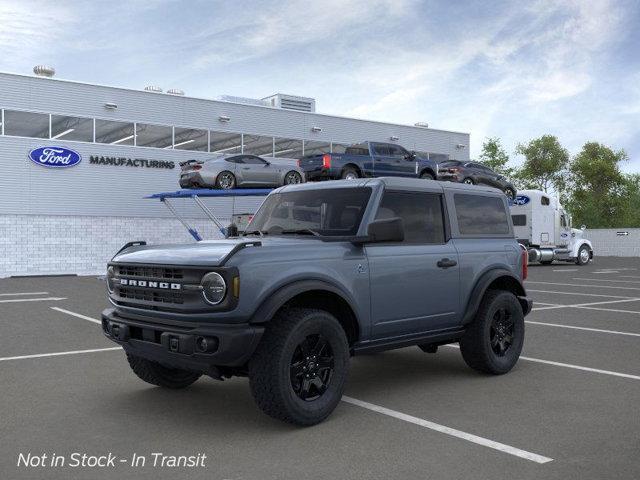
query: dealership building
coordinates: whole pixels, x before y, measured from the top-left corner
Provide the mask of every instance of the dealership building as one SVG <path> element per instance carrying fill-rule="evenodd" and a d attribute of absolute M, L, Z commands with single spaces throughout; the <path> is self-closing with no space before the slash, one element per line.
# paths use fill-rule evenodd
<path fill-rule="evenodd" d="M 400 125 L 316 113 L 314 99 L 280 94 L 262 99 L 223 97 L 214 100 L 190 97 L 178 90 L 163 91 L 155 86 L 137 90 L 83 83 L 52 78 L 53 70 L 47 67 L 36 67 L 34 76 L 0 73 L 0 179 L 1 191 L 0 224 L 0 276 L 66 274 L 98 274 L 104 272 L 105 264 L 125 242 L 144 239 L 149 243 L 181 243 L 194 241 L 178 220 L 174 218 L 161 202 L 143 198 L 153 193 L 177 190 L 181 162 L 191 159 L 207 159 L 216 154 L 250 153 L 272 158 L 277 162 L 294 162 L 296 158 L 314 153 L 343 152 L 346 145 L 364 141 L 393 142 L 441 161 L 447 158 L 465 160 L 469 159 L 469 134 L 428 128 L 426 124 Z M 229 223 L 232 213 L 253 213 L 262 201 L 261 196 L 204 200 L 223 221 Z M 207 238 L 217 238 L 221 233 L 188 199 L 175 202 L 176 209 Z M 33 152 L 54 152 L 63 149 L 78 154 L 63 168 L 46 167 L 32 160 Z"/>

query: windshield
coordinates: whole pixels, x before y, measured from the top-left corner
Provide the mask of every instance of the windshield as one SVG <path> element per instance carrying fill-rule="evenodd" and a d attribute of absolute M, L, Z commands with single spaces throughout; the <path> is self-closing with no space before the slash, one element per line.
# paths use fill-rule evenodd
<path fill-rule="evenodd" d="M 354 236 L 357 232 L 371 193 L 371 188 L 362 187 L 360 188 L 342 188 L 292 191 L 269 195 L 246 229 L 245 235 L 254 234 L 282 235 L 291 234 L 305 234 L 327 236 Z"/>

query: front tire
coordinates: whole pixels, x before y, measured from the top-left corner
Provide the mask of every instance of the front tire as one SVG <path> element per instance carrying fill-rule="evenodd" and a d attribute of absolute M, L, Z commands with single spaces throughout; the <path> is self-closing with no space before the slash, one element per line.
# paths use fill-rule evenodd
<path fill-rule="evenodd" d="M 341 399 L 349 367 L 349 348 L 344 330 L 334 316 L 325 311 L 305 308 L 282 309 L 269 324 L 249 364 L 249 378 L 251 390 L 255 400 L 262 411 L 271 417 L 301 426 L 310 426 L 320 422 L 330 415 Z"/>
<path fill-rule="evenodd" d="M 472 178 L 468 177 L 464 179 L 462 183 L 469 185 L 474 185 L 475 183 Z"/>
<path fill-rule="evenodd" d="M 514 294 L 508 291 L 498 290 L 489 290 L 483 299 L 477 314 L 460 342 L 460 347 L 463 358 L 468 366 L 478 371 L 497 375 L 509 372 L 517 362 L 523 346 L 524 338 L 524 317 L 522 308 Z"/>
<path fill-rule="evenodd" d="M 226 190 L 233 189 L 236 185 L 236 178 L 231 172 L 227 171 L 222 171 L 224 172 L 219 173 L 216 179 L 215 186 L 219 189 Z"/>
<path fill-rule="evenodd" d="M 200 373 L 167 367 L 159 363 L 127 353 L 127 359 L 130 366 L 134 373 L 142 380 L 153 385 L 173 389 L 180 389 L 188 387 L 200 378 Z"/>
<path fill-rule="evenodd" d="M 590 252 L 589 248 L 585 245 L 582 245 L 579 250 L 576 259 L 576 264 L 579 265 L 585 265 L 589 263 L 591 259 Z"/>
<path fill-rule="evenodd" d="M 422 172 L 420 176 L 421 179 L 432 180 L 436 179 L 435 178 L 433 174 L 429 172 Z"/>

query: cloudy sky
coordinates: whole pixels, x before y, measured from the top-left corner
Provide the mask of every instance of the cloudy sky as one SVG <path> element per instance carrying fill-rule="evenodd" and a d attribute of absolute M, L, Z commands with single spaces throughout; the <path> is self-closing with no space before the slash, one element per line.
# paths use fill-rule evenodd
<path fill-rule="evenodd" d="M 59 78 L 137 88 L 150 84 L 184 89 L 188 95 L 212 98 L 222 94 L 259 97 L 279 92 L 315 97 L 319 112 L 410 124 L 425 120 L 431 127 L 471 132 L 471 155 L 477 155 L 484 137 L 498 135 L 511 153 L 516 144 L 546 133 L 555 134 L 573 154 L 587 141 L 598 140 L 616 149 L 625 148 L 631 159 L 623 169 L 640 173 L 640 0 L 513 1 L 319 0 L 226 1 L 148 0 L 74 2 L 58 1 L 0 0 L 0 71 L 28 74 L 35 63 L 55 65 Z"/>

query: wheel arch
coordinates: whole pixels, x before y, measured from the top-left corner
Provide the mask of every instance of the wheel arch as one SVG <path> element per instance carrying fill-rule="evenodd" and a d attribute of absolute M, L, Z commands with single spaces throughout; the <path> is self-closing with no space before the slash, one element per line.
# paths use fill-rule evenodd
<path fill-rule="evenodd" d="M 361 333 L 360 323 L 353 304 L 344 291 L 337 286 L 323 280 L 301 280 L 282 286 L 264 300 L 252 315 L 250 323 L 260 324 L 269 322 L 282 308 L 296 307 L 317 308 L 328 312 L 334 315 L 345 331 L 350 346 L 360 339 Z"/>
<path fill-rule="evenodd" d="M 585 239 L 580 239 L 580 241 L 576 242 L 572 250 L 572 257 L 576 258 L 580 249 L 582 246 L 586 246 L 589 250 L 591 260 L 593 257 L 593 249 L 592 245 L 590 241 Z"/>
<path fill-rule="evenodd" d="M 348 168 L 353 168 L 358 174 L 361 179 L 363 177 L 363 173 L 361 168 L 357 164 L 350 162 L 349 162 L 342 167 L 341 172 L 343 172 Z"/>
<path fill-rule="evenodd" d="M 463 318 L 463 324 L 467 324 L 471 322 L 475 316 L 486 293 L 489 289 L 510 291 L 517 297 L 525 315 L 528 313 L 529 306 L 524 298 L 520 298 L 526 296 L 526 292 L 520 279 L 507 269 L 500 268 L 496 268 L 483 273 L 476 283 L 468 300 Z"/>
<path fill-rule="evenodd" d="M 428 173 L 432 175 L 434 179 L 437 179 L 437 174 L 436 176 L 435 172 L 432 167 L 428 166 L 426 166 L 422 168 L 419 173 L 419 176 L 423 175 L 424 173 Z"/>

